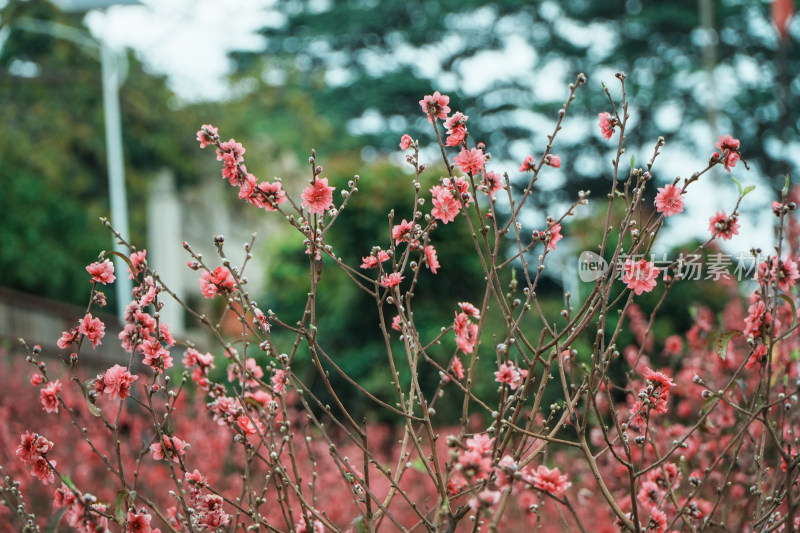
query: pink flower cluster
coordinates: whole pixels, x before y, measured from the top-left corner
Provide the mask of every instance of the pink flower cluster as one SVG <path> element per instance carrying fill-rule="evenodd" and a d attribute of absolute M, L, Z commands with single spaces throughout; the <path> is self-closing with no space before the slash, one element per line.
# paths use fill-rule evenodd
<path fill-rule="evenodd" d="M 209 353 L 201 353 L 197 350 L 193 348 L 187 348 L 182 361 L 185 367 L 192 370 L 191 379 L 204 390 L 208 390 L 209 386 L 208 374 L 209 370 L 215 367 L 214 362 L 214 356 Z"/>
<path fill-rule="evenodd" d="M 456 342 L 460 350 L 467 354 L 473 353 L 474 347 L 478 339 L 479 325 L 469 319 L 480 320 L 480 314 L 477 308 L 468 302 L 462 302 L 458 304 L 462 311 L 457 313 L 454 322 L 454 331 L 456 335 Z"/>
<path fill-rule="evenodd" d="M 247 172 L 243 156 L 246 151 L 242 144 L 231 139 L 227 142 L 221 142 L 216 128 L 210 125 L 203 125 L 197 133 L 197 138 L 201 148 L 210 145 L 217 145 L 217 160 L 223 162 L 222 176 L 230 182 L 232 186 L 239 187 L 239 198 L 247 201 L 256 207 L 263 208 L 268 211 L 275 211 L 278 206 L 287 201 L 280 181 L 258 183 L 257 178 L 252 174 Z"/>
<path fill-rule="evenodd" d="M 209 486 L 206 478 L 197 468 L 192 472 L 185 472 L 184 477 L 185 483 L 188 489 L 189 501 L 191 507 L 195 509 L 196 513 L 193 518 L 193 522 L 203 529 L 214 531 L 229 524 L 230 520 L 230 516 L 223 509 L 223 499 L 220 495 L 203 492 Z"/>
<path fill-rule="evenodd" d="M 472 196 L 469 190 L 469 184 L 467 180 L 461 177 L 457 177 L 453 179 L 447 178 L 443 181 L 443 185 L 437 185 L 431 188 L 432 200 L 433 207 L 431 214 L 434 218 L 446 224 L 455 220 L 456 217 L 462 208 L 462 200 L 465 206 L 469 206 L 472 201 Z"/>
<path fill-rule="evenodd" d="M 137 380 L 139 376 L 131 375 L 127 368 L 116 364 L 103 374 L 98 376 L 95 381 L 95 391 L 99 394 L 108 394 L 111 400 L 118 398 L 124 399 L 130 396 L 130 390 L 133 382 Z"/>
<path fill-rule="evenodd" d="M 229 294 L 234 291 L 235 282 L 229 269 L 225 267 L 216 267 L 213 272 L 204 270 L 199 281 L 202 295 L 207 298 L 213 298 L 219 293 Z"/>
<path fill-rule="evenodd" d="M 725 169 L 729 172 L 737 163 L 741 157 L 739 151 L 740 145 L 740 141 L 729 135 L 721 136 L 720 134 L 719 141 L 714 145 L 718 148 L 719 152 L 715 152 L 712 157 L 712 160 L 717 160 L 717 162 L 723 162 Z"/>
<path fill-rule="evenodd" d="M 20 443 L 16 450 L 16 454 L 18 458 L 22 463 L 31 467 L 31 474 L 36 477 L 45 485 L 49 484 L 54 482 L 55 477 L 53 469 L 56 465 L 55 461 L 49 461 L 46 457 L 53 447 L 53 443 L 41 435 L 31 433 L 27 431 L 20 437 Z"/>
<path fill-rule="evenodd" d="M 724 240 L 728 240 L 732 239 L 734 235 L 738 235 L 740 226 L 735 215 L 729 217 L 724 210 L 722 212 L 718 212 L 709 219 L 709 229 L 713 236 Z"/>
<path fill-rule="evenodd" d="M 53 504 L 55 508 L 67 507 L 64 518 L 67 524 L 80 533 L 95 533 L 99 531 L 108 531 L 108 518 L 100 513 L 105 513 L 107 509 L 106 505 L 90 494 L 84 494 L 62 483 L 61 487 L 56 489 Z"/>

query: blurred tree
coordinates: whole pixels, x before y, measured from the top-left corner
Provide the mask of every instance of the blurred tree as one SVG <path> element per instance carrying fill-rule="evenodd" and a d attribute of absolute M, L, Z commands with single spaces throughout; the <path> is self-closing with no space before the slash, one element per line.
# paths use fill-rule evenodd
<path fill-rule="evenodd" d="M 310 92 L 315 110 L 335 124 L 348 124 L 348 131 L 381 152 L 389 152 L 402 132 L 428 139 L 427 123 L 421 113 L 411 119 L 421 96 L 436 89 L 451 95 L 451 108 L 469 113 L 472 139 L 485 142 L 493 155 L 521 160 L 552 128 L 556 113 L 566 95 L 565 86 L 581 71 L 589 75 L 590 83 L 611 82 L 615 71 L 624 70 L 630 74 L 629 94 L 641 139 L 668 138 L 690 125 L 707 124 L 713 134 L 729 132 L 741 139 L 746 156 L 780 190 L 784 175 L 798 163 L 788 155 L 799 139 L 800 56 L 795 23 L 794 36 L 781 39 L 770 21 L 770 2 L 691 0 L 649 4 L 636 0 L 554 2 L 539 0 L 532 2 L 463 0 L 384 2 L 365 0 L 338 2 L 311 0 L 278 0 L 276 10 L 283 20 L 263 30 L 267 45 L 262 53 L 241 52 L 234 54 L 239 75 L 263 79 L 276 86 L 295 82 Z M 589 189 L 591 181 L 605 174 L 598 163 L 607 148 L 594 132 L 582 131 L 561 139 L 558 149 L 570 179 L 566 187 L 537 196 L 543 206 L 579 189 Z M 574 112 L 592 118 L 609 106 L 601 90 L 582 91 Z M 699 153 L 693 138 L 684 134 L 675 140 L 692 153 Z M 346 145 L 353 140 L 339 135 L 335 140 Z M 714 148 L 701 147 L 701 157 Z M 786 12 L 792 0 L 781 2 Z"/>
<path fill-rule="evenodd" d="M 80 17 L 62 13 L 49 3 L 11 1 L 0 12 L 0 24 L 6 36 L 0 49 L 0 99 L 3 103 L 2 122 L 5 134 L 0 137 L 0 181 L 5 187 L 0 197 L 0 211 L 4 223 L 0 225 L 0 268 L 4 286 L 60 300 L 86 304 L 88 278 L 82 267 L 95 259 L 100 251 L 111 249 L 111 234 L 98 221 L 99 216 L 108 216 L 108 188 L 99 61 L 95 61 L 74 43 L 18 27 L 18 20 L 48 21 L 82 29 Z M 144 73 L 141 65 L 131 56 L 128 77 L 120 92 L 126 169 L 133 242 L 144 243 L 147 182 L 156 170 L 168 165 L 184 183 L 197 174 L 195 159 L 184 155 L 197 151 L 192 133 L 198 124 L 192 109 L 175 110 L 168 105 L 173 97 L 166 87 L 164 79 Z"/>

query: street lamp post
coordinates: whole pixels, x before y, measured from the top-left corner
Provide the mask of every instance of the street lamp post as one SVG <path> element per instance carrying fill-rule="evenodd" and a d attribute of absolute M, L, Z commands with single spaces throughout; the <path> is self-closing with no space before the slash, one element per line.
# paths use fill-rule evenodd
<path fill-rule="evenodd" d="M 76 43 L 85 51 L 101 63 L 103 101 L 111 218 L 114 227 L 124 239 L 129 240 L 129 231 L 119 99 L 119 89 L 123 80 L 119 60 L 104 39 L 96 39 L 84 32 L 72 27 L 45 21 L 28 19 L 20 21 L 19 25 L 28 30 L 47 34 Z M 57 7 L 67 12 L 86 12 L 93 9 L 102 9 L 115 5 L 142 5 L 138 0 L 51 0 Z M 123 320 L 125 306 L 131 298 L 132 282 L 125 273 L 127 265 L 122 258 L 115 256 L 117 313 L 119 320 Z M 122 244 L 114 242 L 115 250 L 126 256 L 128 251 Z"/>

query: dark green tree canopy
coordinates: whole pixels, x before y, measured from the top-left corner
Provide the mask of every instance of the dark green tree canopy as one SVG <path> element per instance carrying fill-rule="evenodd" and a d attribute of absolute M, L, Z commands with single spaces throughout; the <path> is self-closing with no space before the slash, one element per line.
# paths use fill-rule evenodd
<path fill-rule="evenodd" d="M 335 2 L 280 0 L 275 25 L 263 29 L 267 47 L 260 53 L 235 53 L 238 75 L 262 78 L 273 84 L 296 83 L 309 91 L 315 111 L 335 124 L 349 124 L 349 131 L 383 153 L 394 149 L 402 132 L 420 136 L 427 124 L 422 114 L 414 115 L 420 97 L 437 89 L 450 95 L 453 109 L 470 114 L 470 131 L 475 141 L 484 141 L 495 156 L 519 158 L 525 147 L 539 143 L 552 126 L 555 115 L 566 95 L 566 85 L 581 71 L 590 76 L 591 89 L 582 92 L 573 111 L 591 117 L 608 107 L 598 83 L 613 81 L 613 73 L 621 69 L 630 75 L 630 100 L 637 113 L 637 132 L 643 138 L 668 137 L 692 124 L 704 123 L 720 133 L 730 133 L 741 139 L 748 159 L 780 189 L 784 174 L 795 169 L 786 152 L 798 139 L 800 69 L 796 25 L 794 38 L 782 42 L 770 20 L 770 3 L 702 0 L 650 3 L 637 0 L 600 2 L 504 1 L 489 3 L 473 0 L 378 2 L 374 0 Z M 560 145 L 572 189 L 584 188 L 602 172 L 596 165 L 574 164 L 580 154 L 587 160 L 600 155 L 603 142 L 595 135 L 585 135 Z M 522 67 L 518 72 L 495 71 L 500 60 Z"/>

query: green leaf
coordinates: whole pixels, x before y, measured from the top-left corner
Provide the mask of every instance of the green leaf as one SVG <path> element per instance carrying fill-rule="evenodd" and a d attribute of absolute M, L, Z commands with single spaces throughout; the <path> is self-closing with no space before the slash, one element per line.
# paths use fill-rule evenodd
<path fill-rule="evenodd" d="M 421 458 L 418 457 L 412 464 L 411 466 L 416 470 L 422 472 L 426 472 L 426 471 L 424 463 Z"/>
<path fill-rule="evenodd" d="M 357 516 L 352 522 L 352 526 L 353 526 L 352 530 L 357 533 L 367 533 L 367 528 L 362 515 Z"/>
<path fill-rule="evenodd" d="M 69 510 L 69 507 L 61 507 L 54 512 L 49 519 L 42 533 L 54 533 L 57 531 L 58 525 L 67 511 Z"/>
<path fill-rule="evenodd" d="M 790 329 L 793 329 L 796 324 L 797 320 L 797 311 L 796 306 L 792 298 L 785 294 L 780 294 L 779 297 L 784 300 L 790 305 L 792 313 L 792 325 Z"/>
<path fill-rule="evenodd" d="M 127 500 L 131 497 L 131 493 L 126 489 L 122 489 L 117 492 L 115 499 L 114 515 L 116 520 L 120 525 L 124 525 L 127 511 L 130 506 Z"/>
<path fill-rule="evenodd" d="M 782 190 L 782 198 L 785 199 L 789 192 L 790 178 L 789 174 L 786 174 L 785 178 L 785 182 L 784 186 Z"/>
<path fill-rule="evenodd" d="M 741 184 L 735 177 L 731 176 L 731 179 L 736 183 L 738 190 L 740 196 L 743 196 L 743 189 Z"/>
<path fill-rule="evenodd" d="M 631 169 L 632 171 L 635 167 L 635 159 L 633 155 L 632 154 L 630 161 Z"/>
<path fill-rule="evenodd" d="M 737 330 L 728 330 L 719 336 L 721 337 L 716 340 L 714 344 L 714 348 L 718 356 L 723 360 L 725 360 L 727 351 L 728 344 L 731 338 L 735 336 L 744 335 L 743 331 Z"/>
<path fill-rule="evenodd" d="M 85 398 L 88 410 L 92 415 L 96 417 L 101 417 L 102 409 L 100 408 L 91 401 L 88 396 L 88 391 L 94 389 L 95 378 L 84 381 L 84 391 L 86 391 Z"/>
<path fill-rule="evenodd" d="M 754 190 L 755 190 L 755 185 L 751 185 L 747 187 L 741 192 L 741 196 L 743 197 Z"/>
<path fill-rule="evenodd" d="M 132 272 L 136 271 L 135 270 L 130 259 L 125 255 L 121 253 L 114 251 L 106 251 L 105 254 L 108 255 L 115 255 L 123 259 L 129 267 L 131 271 Z"/>

